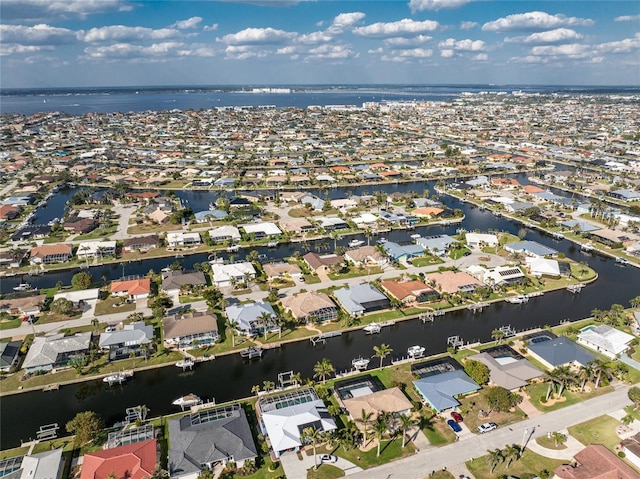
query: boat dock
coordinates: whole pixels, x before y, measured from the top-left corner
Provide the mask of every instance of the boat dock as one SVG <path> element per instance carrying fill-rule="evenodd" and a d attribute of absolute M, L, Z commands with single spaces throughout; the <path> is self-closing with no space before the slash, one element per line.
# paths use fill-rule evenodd
<path fill-rule="evenodd" d="M 310 341 L 314 346 L 320 342 L 321 343 L 325 343 L 326 339 L 334 337 L 341 336 L 342 335 L 342 331 L 331 331 L 333 332 L 322 333 L 316 336 L 310 338 Z"/>
<path fill-rule="evenodd" d="M 59 389 L 60 385 L 59 383 L 53 383 L 55 384 L 50 384 L 45 386 L 43 389 L 44 392 L 50 391 L 54 391 Z"/>
<path fill-rule="evenodd" d="M 489 302 L 479 302 L 477 303 L 471 304 L 467 306 L 467 309 L 470 310 L 475 313 L 479 311 L 481 313 L 484 308 L 489 306 Z"/>
<path fill-rule="evenodd" d="M 566 287 L 566 290 L 569 292 L 574 293 L 572 294 L 580 293 L 585 284 L 581 283 L 576 283 L 578 284 L 571 284 Z"/>

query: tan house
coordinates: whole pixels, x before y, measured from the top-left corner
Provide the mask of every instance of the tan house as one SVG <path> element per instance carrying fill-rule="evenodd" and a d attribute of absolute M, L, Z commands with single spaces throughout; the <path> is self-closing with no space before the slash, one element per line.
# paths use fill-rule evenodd
<path fill-rule="evenodd" d="M 603 445 L 595 444 L 586 447 L 581 451 L 574 455 L 575 463 L 572 465 L 564 465 L 557 467 L 554 471 L 556 478 L 563 479 L 638 479 L 639 475 L 635 470 Z"/>
<path fill-rule="evenodd" d="M 302 275 L 302 271 L 298 265 L 282 262 L 278 263 L 273 263 L 263 264 L 263 268 L 266 275 L 269 280 L 280 278 L 300 278 Z"/>
<path fill-rule="evenodd" d="M 170 316 L 163 318 L 164 340 L 167 347 L 176 347 L 182 349 L 192 348 L 198 346 L 207 346 L 215 343 L 219 336 L 217 322 L 217 317 L 214 313 L 204 312 L 195 312 L 187 314 Z"/>
<path fill-rule="evenodd" d="M 314 291 L 311 291 L 286 297 L 281 300 L 282 307 L 288 312 L 299 322 L 307 322 L 312 319 L 318 322 L 336 320 L 338 316 L 338 309 L 335 303 L 330 299 L 328 295 Z"/>
<path fill-rule="evenodd" d="M 410 414 L 412 407 L 412 403 L 398 387 L 382 390 L 359 396 L 355 396 L 349 399 L 343 399 L 343 406 L 348 410 L 349 414 L 354 421 L 362 416 L 362 410 L 367 414 L 372 413 L 371 421 L 375 421 L 379 414 L 383 412 L 390 413 L 395 416 Z"/>
<path fill-rule="evenodd" d="M 437 291 L 427 285 L 423 282 L 418 280 L 401 282 L 389 280 L 391 281 L 382 281 L 380 285 L 390 296 L 403 303 L 425 302 L 433 300 L 435 298 L 439 297 Z"/>
<path fill-rule="evenodd" d="M 365 266 L 367 265 L 380 266 L 384 265 L 387 261 L 386 257 L 376 248 L 373 246 L 363 246 L 345 252 L 344 257 L 346 260 L 357 266 Z"/>
<path fill-rule="evenodd" d="M 435 286 L 439 291 L 451 294 L 462 292 L 473 292 L 477 288 L 483 285 L 475 278 L 469 274 L 464 272 L 443 271 L 426 274 L 424 278 L 428 281 L 435 280 Z"/>
<path fill-rule="evenodd" d="M 72 248 L 70 245 L 60 244 L 53 244 L 49 245 L 43 245 L 32 248 L 30 252 L 30 264 L 47 264 L 68 262 L 72 255 Z"/>

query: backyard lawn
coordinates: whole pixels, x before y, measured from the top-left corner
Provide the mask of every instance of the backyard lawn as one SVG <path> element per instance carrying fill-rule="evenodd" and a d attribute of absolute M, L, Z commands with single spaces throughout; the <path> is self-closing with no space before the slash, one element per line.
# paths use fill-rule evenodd
<path fill-rule="evenodd" d="M 466 462 L 466 466 L 476 479 L 493 479 L 498 478 L 504 475 L 508 475 L 522 479 L 531 479 L 538 475 L 541 471 L 546 471 L 553 475 L 553 470 L 557 467 L 565 463 L 565 461 L 548 458 L 534 453 L 526 449 L 521 458 L 512 462 L 508 467 L 506 462 L 499 463 L 491 473 L 490 468 L 487 458 L 489 456 L 483 456 Z"/>

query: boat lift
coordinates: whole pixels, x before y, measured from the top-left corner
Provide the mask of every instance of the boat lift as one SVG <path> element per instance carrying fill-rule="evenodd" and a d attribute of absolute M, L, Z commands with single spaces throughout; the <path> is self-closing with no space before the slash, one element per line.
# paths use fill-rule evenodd
<path fill-rule="evenodd" d="M 58 435 L 59 425 L 56 423 L 40 426 L 39 430 L 35 433 L 38 441 L 42 441 L 56 439 Z"/>
<path fill-rule="evenodd" d="M 462 346 L 464 346 L 464 340 L 457 335 L 453 336 L 451 336 L 447 338 L 447 344 L 457 349 Z"/>

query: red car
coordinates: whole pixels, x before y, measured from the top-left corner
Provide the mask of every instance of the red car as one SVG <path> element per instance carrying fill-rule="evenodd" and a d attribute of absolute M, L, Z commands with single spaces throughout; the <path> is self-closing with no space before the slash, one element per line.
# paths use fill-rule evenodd
<path fill-rule="evenodd" d="M 451 416 L 457 423 L 463 422 L 463 418 L 461 414 L 455 411 L 453 411 L 451 412 Z"/>

